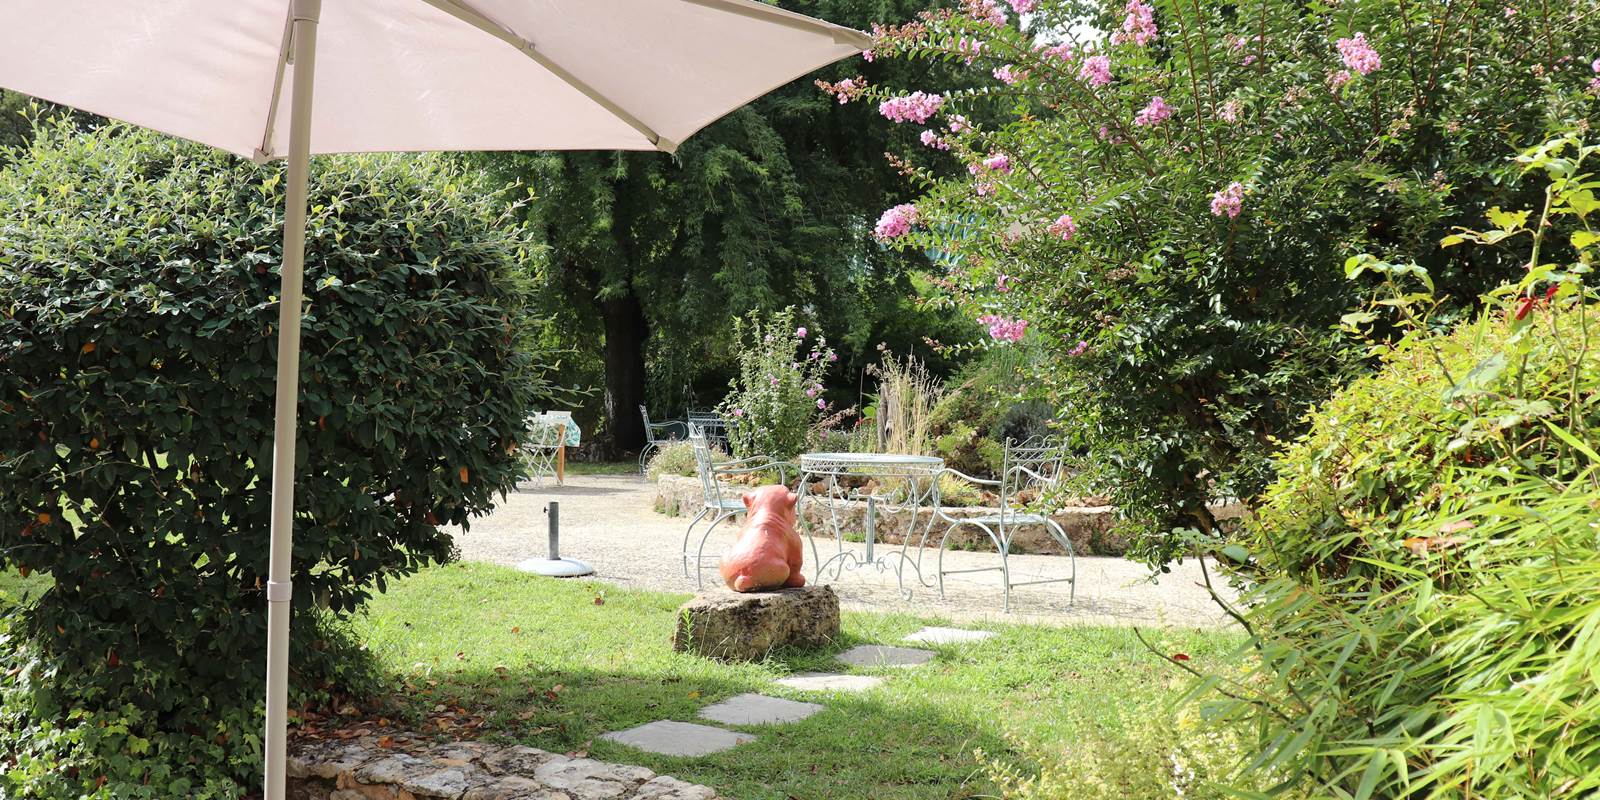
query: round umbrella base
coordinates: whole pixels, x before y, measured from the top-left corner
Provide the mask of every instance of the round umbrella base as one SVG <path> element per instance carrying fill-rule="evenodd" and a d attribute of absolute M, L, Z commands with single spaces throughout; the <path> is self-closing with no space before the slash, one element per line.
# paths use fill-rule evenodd
<path fill-rule="evenodd" d="M 584 562 L 573 559 L 535 559 L 526 560 L 518 564 L 516 568 L 520 571 L 554 577 L 573 577 L 589 575 L 594 573 L 594 568 Z"/>

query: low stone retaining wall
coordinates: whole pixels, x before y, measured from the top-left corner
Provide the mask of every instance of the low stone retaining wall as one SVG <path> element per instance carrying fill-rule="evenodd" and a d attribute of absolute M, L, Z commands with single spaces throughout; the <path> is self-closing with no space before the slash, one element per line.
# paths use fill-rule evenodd
<path fill-rule="evenodd" d="M 1066 507 L 1051 516 L 1063 529 L 1078 555 L 1123 555 L 1128 547 L 1128 541 L 1112 532 L 1116 511 L 1114 506 Z M 703 504 L 703 493 L 698 478 L 664 475 L 658 479 L 654 506 L 657 511 L 672 516 L 694 515 Z M 1059 555 L 1066 553 L 1043 526 L 1026 526 L 1014 532 L 1012 552 Z M 958 526 L 946 545 L 952 549 L 993 551 L 995 547 L 986 534 L 974 525 Z M 878 541 L 896 545 L 903 543 L 910 514 L 879 514 L 876 527 Z M 843 529 L 848 533 L 864 531 L 866 502 L 839 500 L 831 503 Z M 828 504 L 807 502 L 800 510 L 803 525 L 819 526 L 826 522 L 832 526 Z M 957 519 L 996 514 L 996 509 L 980 507 L 949 507 L 944 512 Z M 928 547 L 937 547 L 951 523 L 935 517 L 928 539 Z M 747 487 L 732 486 L 729 496 L 741 496 Z M 926 512 L 920 514 L 916 534 L 920 533 L 927 520 Z"/>

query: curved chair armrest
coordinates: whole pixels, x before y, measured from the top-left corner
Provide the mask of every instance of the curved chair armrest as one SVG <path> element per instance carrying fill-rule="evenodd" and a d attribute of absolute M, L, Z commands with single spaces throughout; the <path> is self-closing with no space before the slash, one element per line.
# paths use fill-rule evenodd
<path fill-rule="evenodd" d="M 687 434 L 686 425 L 680 421 L 669 421 L 665 422 L 654 422 L 647 424 L 652 436 L 665 431 L 668 435 L 666 438 L 675 439 L 680 439 L 687 438 Z"/>
<path fill-rule="evenodd" d="M 1046 476 L 1027 467 L 1021 466 L 1015 466 L 1011 468 L 1011 472 L 1015 474 L 1025 474 L 1045 484 L 1054 485 L 1059 482 L 1059 476 Z"/>
<path fill-rule="evenodd" d="M 993 486 L 1000 486 L 1002 481 L 996 480 L 978 478 L 966 474 L 954 469 L 946 467 L 939 471 L 940 478 L 947 474 L 952 475 L 966 482 L 980 485 Z"/>

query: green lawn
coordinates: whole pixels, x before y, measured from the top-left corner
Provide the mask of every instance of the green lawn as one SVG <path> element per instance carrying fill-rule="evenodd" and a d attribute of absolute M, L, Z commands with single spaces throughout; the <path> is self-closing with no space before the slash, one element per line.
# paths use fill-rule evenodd
<path fill-rule="evenodd" d="M 19 600 L 24 592 L 36 595 L 45 589 L 51 584 L 48 576 L 35 573 L 24 579 L 18 572 L 12 569 L 0 569 L 0 610 L 15 605 Z"/>
<path fill-rule="evenodd" d="M 771 680 L 796 671 L 830 669 L 831 653 L 859 643 L 889 643 L 931 621 L 900 614 L 846 613 L 843 640 L 827 653 L 786 653 L 760 664 L 727 665 L 672 652 L 669 642 L 677 607 L 687 595 L 626 591 L 593 582 L 544 579 L 489 565 L 457 564 L 433 568 L 393 585 L 355 623 L 356 632 L 399 688 L 386 712 L 417 726 L 440 704 L 483 715 L 488 736 L 556 751 L 586 750 L 596 758 L 643 765 L 748 800 L 800 798 L 953 798 L 982 796 L 989 790 L 974 750 L 1013 760 L 1012 736 L 1047 751 L 1115 737 L 1125 719 L 1169 714 L 1168 705 L 1185 683 L 1181 675 L 1149 654 L 1128 629 L 988 626 L 1002 635 L 986 642 L 940 648 L 937 660 L 920 668 L 882 671 L 891 680 L 876 691 L 827 699 L 827 710 L 797 724 L 758 729 L 758 741 L 707 758 L 685 759 L 654 756 L 597 739 L 599 734 L 659 719 L 694 721 L 697 709 L 737 693 L 754 691 L 815 700 L 774 686 Z M 1212 632 L 1165 632 L 1152 635 L 1165 650 L 1188 653 L 1202 667 L 1240 642 L 1237 636 Z"/>

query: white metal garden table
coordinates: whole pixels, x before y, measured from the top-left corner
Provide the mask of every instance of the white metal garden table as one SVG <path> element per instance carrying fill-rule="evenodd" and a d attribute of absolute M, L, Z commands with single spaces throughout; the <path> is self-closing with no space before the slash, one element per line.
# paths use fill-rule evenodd
<path fill-rule="evenodd" d="M 820 583 L 830 573 L 836 580 L 843 571 L 871 567 L 880 572 L 895 571 L 899 590 L 905 599 L 911 599 L 914 586 L 932 587 L 922 576 L 921 556 L 938 508 L 938 479 L 945 466 L 942 457 L 870 453 L 809 453 L 800 455 L 800 502 L 826 503 L 826 512 L 819 524 L 808 520 L 803 506 L 800 523 L 810 542 L 816 569 L 814 582 Z M 864 502 L 861 529 L 865 539 L 865 553 L 843 547 L 847 514 L 840 515 L 846 501 Z M 877 546 L 877 526 L 879 514 L 908 514 L 901 544 L 881 552 Z M 819 525 L 832 533 L 836 550 L 824 561 L 818 548 Z M 916 581 L 908 587 L 908 570 Z"/>

